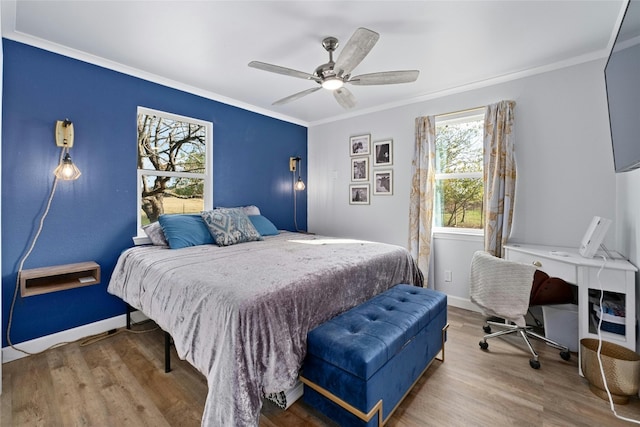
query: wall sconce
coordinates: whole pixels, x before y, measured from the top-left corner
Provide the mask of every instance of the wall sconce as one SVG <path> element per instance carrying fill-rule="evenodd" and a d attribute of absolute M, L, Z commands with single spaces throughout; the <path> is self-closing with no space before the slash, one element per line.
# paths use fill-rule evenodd
<path fill-rule="evenodd" d="M 305 185 L 301 178 L 299 165 L 301 160 L 299 156 L 295 157 L 290 157 L 290 170 L 292 173 L 293 181 L 293 185 L 294 219 L 294 227 L 297 232 L 305 232 L 298 228 L 297 221 L 297 198 L 296 196 L 298 191 L 302 191 L 305 189 Z M 298 172 L 298 177 L 296 181 L 296 171 Z"/>
<path fill-rule="evenodd" d="M 18 263 L 18 271 L 16 277 L 16 283 L 9 312 L 9 320 L 6 333 L 6 338 L 8 343 L 11 348 L 27 355 L 34 354 L 14 346 L 11 339 L 11 329 L 13 314 L 17 297 L 24 265 L 30 255 L 35 247 L 43 228 L 46 218 L 49 213 L 54 196 L 57 188 L 58 180 L 75 180 L 82 174 L 79 170 L 73 163 L 69 154 L 69 149 L 73 146 L 74 138 L 73 124 L 68 118 L 63 121 L 57 121 L 55 128 L 55 139 L 57 147 L 62 147 L 59 164 L 54 171 L 55 178 L 39 222 L 39 226 L 33 235 L 31 242 L 25 252 L 21 257 Z"/>
<path fill-rule="evenodd" d="M 295 172 L 298 171 L 298 178 L 295 182 L 293 188 L 297 191 L 301 191 L 305 189 L 305 185 L 301 178 L 299 167 L 299 162 L 300 164 L 301 158 L 299 157 L 290 157 L 290 170 L 293 174 L 295 180 Z"/>
<path fill-rule="evenodd" d="M 74 136 L 73 124 L 68 118 L 63 121 L 56 121 L 55 136 L 57 147 L 62 147 L 64 155 L 59 164 L 54 171 L 55 178 L 62 180 L 76 180 L 81 174 L 80 170 L 73 164 L 68 150 L 73 146 Z"/>

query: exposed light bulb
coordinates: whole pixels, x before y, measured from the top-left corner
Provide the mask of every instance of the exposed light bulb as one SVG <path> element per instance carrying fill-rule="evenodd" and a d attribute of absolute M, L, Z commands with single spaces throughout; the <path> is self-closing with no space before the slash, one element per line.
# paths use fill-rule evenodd
<path fill-rule="evenodd" d="M 78 179 L 81 174 L 80 170 L 74 165 L 68 152 L 67 152 L 61 162 L 57 167 L 54 172 L 55 176 L 59 179 L 64 180 L 73 180 Z"/>
<path fill-rule="evenodd" d="M 301 191 L 305 189 L 306 188 L 304 183 L 301 178 L 300 176 L 294 186 L 294 189 L 297 191 Z"/>

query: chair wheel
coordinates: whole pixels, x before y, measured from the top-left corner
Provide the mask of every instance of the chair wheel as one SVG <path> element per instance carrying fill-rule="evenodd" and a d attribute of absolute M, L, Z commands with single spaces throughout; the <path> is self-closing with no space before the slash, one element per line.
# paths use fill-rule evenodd
<path fill-rule="evenodd" d="M 561 351 L 560 354 L 561 358 L 566 361 L 570 360 L 571 356 L 571 353 L 568 351 Z"/>
<path fill-rule="evenodd" d="M 540 362 L 536 360 L 532 359 L 530 359 L 530 364 L 531 368 L 535 369 L 539 369 L 540 367 Z"/>
<path fill-rule="evenodd" d="M 482 350 L 487 350 L 488 348 L 488 343 L 485 341 L 481 341 L 480 340 L 479 345 Z"/>
<path fill-rule="evenodd" d="M 484 326 L 483 325 L 483 329 L 485 333 L 490 334 L 491 332 L 491 327 L 488 325 Z"/>

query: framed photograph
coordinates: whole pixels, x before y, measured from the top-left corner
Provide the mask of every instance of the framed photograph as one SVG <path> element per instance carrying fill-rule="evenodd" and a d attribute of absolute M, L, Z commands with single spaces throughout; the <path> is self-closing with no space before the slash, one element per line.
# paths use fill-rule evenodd
<path fill-rule="evenodd" d="M 358 158 L 354 158 L 351 160 L 352 166 L 352 173 L 351 180 L 355 182 L 360 181 L 369 181 L 369 157 L 360 157 Z"/>
<path fill-rule="evenodd" d="M 373 195 L 393 195 L 393 170 L 377 170 L 373 172 L 374 186 Z"/>
<path fill-rule="evenodd" d="M 373 142 L 374 166 L 381 166 L 392 165 L 393 161 L 393 140 L 384 140 L 384 141 Z"/>
<path fill-rule="evenodd" d="M 350 204 L 369 204 L 370 187 L 369 184 L 353 184 L 349 186 L 349 196 Z"/>
<path fill-rule="evenodd" d="M 354 136 L 350 138 L 350 156 L 366 155 L 370 155 L 370 134 L 366 134 L 364 135 Z"/>

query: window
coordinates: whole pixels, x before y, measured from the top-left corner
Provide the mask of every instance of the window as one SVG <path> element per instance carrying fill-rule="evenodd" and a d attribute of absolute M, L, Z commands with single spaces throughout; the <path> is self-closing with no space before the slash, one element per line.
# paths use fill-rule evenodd
<path fill-rule="evenodd" d="M 157 221 L 160 214 L 185 213 L 196 213 L 212 208 L 212 174 L 211 169 L 212 123 L 139 107 L 137 116 L 138 172 L 138 235 L 143 237 L 142 226 Z"/>
<path fill-rule="evenodd" d="M 484 192 L 483 177 L 483 149 L 484 109 L 477 109 L 462 115 L 451 115 L 436 117 L 436 185 L 434 209 L 434 227 L 483 230 L 483 196 Z"/>

